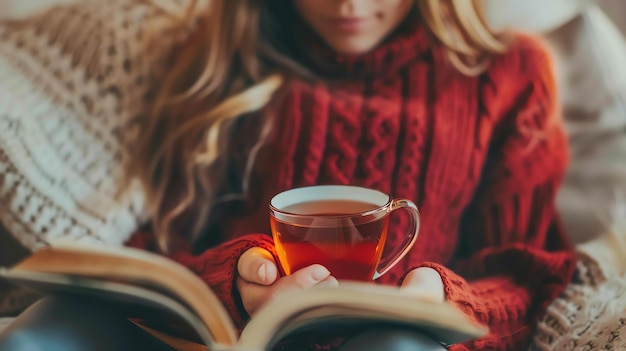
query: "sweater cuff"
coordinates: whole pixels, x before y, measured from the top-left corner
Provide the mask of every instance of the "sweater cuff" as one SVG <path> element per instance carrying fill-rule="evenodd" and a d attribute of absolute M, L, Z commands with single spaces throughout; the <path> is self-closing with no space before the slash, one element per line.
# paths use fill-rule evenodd
<path fill-rule="evenodd" d="M 228 311 L 237 327 L 241 329 L 250 318 L 243 305 L 242 300 L 236 285 L 238 259 L 247 250 L 254 247 L 259 247 L 268 250 L 273 256 L 275 261 L 278 262 L 274 247 L 272 238 L 264 234 L 251 234 L 224 243 L 216 247 L 207 250 L 199 256 L 194 256 L 185 252 L 176 253 L 170 256 L 172 258 L 195 272 L 216 294 L 222 302 Z"/>
<path fill-rule="evenodd" d="M 476 298 L 473 294 L 469 285 L 465 279 L 458 275 L 448 268 L 440 264 L 431 262 L 425 262 L 409 270 L 401 277 L 399 285 L 401 285 L 409 272 L 417 268 L 425 267 L 433 269 L 438 272 L 443 282 L 445 299 L 453 303 L 465 314 L 477 323 L 483 323 L 476 319 L 477 313 L 481 313 L 481 311 L 476 311 L 476 306 L 472 303 Z"/>

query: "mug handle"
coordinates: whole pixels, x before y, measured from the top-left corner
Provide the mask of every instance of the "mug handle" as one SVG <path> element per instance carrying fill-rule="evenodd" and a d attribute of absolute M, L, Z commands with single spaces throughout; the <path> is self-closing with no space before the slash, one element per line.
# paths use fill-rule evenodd
<path fill-rule="evenodd" d="M 412 201 L 405 199 L 397 199 L 392 201 L 389 210 L 389 214 L 399 209 L 405 209 L 410 213 L 412 222 L 408 233 L 403 244 L 386 257 L 381 258 L 378 269 L 375 272 L 372 281 L 377 279 L 386 273 L 392 268 L 406 255 L 416 242 L 418 236 L 420 225 L 420 215 L 417 206 Z"/>

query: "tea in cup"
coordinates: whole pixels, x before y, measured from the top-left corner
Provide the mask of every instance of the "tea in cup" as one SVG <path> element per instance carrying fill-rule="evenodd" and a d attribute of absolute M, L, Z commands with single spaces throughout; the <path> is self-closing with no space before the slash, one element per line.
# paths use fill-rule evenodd
<path fill-rule="evenodd" d="M 270 202 L 270 218 L 272 233 L 280 265 L 286 275 L 313 264 L 320 264 L 327 268 L 336 279 L 343 280 L 371 281 L 378 278 L 387 272 L 404 257 L 414 244 L 418 235 L 420 220 L 418 209 L 412 201 L 404 199 L 392 199 L 390 195 L 371 189 L 352 186 L 312 186 L 285 191 L 273 197 Z M 412 221 L 404 242 L 382 258 L 388 233 L 389 215 L 397 209 L 406 209 L 411 215 Z"/>

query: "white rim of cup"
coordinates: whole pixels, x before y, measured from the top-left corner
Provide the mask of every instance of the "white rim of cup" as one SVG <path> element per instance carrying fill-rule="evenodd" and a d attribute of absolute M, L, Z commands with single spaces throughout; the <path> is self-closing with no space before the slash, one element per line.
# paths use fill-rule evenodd
<path fill-rule="evenodd" d="M 318 217 L 320 216 L 294 213 L 282 209 L 299 203 L 326 200 L 351 200 L 363 202 L 378 206 L 376 209 L 363 212 L 350 213 L 332 216 L 324 216 L 330 218 L 340 218 L 371 215 L 381 211 L 386 211 L 392 201 L 392 197 L 390 195 L 377 190 L 358 186 L 338 185 L 320 185 L 316 186 L 312 186 L 296 188 L 284 191 L 274 196 L 270 201 L 270 210 L 287 216 L 306 217 Z"/>

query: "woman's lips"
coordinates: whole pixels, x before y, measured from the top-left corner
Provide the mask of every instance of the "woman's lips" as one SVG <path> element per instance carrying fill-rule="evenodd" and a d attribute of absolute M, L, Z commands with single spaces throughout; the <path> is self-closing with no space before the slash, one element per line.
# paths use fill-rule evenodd
<path fill-rule="evenodd" d="M 368 22 L 368 18 L 360 17 L 356 17 L 352 18 L 336 18 L 329 21 L 331 25 L 340 31 L 352 33 L 358 32 L 362 30 L 366 26 Z"/>

